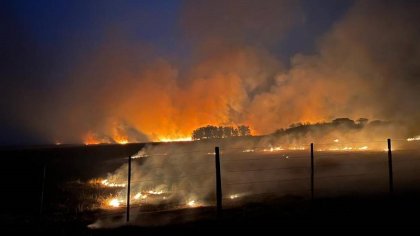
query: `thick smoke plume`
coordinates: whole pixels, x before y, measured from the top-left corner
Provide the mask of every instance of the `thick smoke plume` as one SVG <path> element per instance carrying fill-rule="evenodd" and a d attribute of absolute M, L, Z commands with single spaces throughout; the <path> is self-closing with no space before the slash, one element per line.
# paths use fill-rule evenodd
<path fill-rule="evenodd" d="M 56 93 L 50 94 L 47 99 L 19 105 L 19 120 L 24 120 L 27 126 L 51 140 L 63 142 L 81 142 L 86 135 L 92 134 L 102 140 L 117 140 L 119 136 L 130 142 L 139 141 L 185 138 L 196 128 L 207 125 L 249 125 L 256 134 L 270 133 L 281 127 L 286 127 L 295 122 L 318 122 L 340 117 L 379 119 L 403 122 L 411 135 L 417 134 L 420 115 L 418 108 L 420 97 L 420 50 L 419 5 L 413 2 L 356 2 L 340 20 L 319 40 L 316 53 L 309 55 L 298 53 L 291 58 L 289 67 L 271 51 L 295 25 L 304 24 L 304 14 L 296 1 L 191 1 L 187 1 L 182 5 L 180 23 L 185 40 L 192 46 L 185 53 L 187 58 L 180 62 L 160 54 L 150 45 L 125 39 L 123 30 L 110 29 L 108 36 L 93 53 L 89 53 L 79 67 L 73 70 L 67 84 Z M 33 106 L 42 110 L 35 112 Z"/>

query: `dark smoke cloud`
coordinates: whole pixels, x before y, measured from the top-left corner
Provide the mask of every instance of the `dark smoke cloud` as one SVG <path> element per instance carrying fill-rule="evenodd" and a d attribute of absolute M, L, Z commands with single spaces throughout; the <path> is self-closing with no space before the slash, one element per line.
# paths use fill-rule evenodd
<path fill-rule="evenodd" d="M 317 122 L 342 117 L 405 121 L 413 135 L 417 133 L 420 116 L 418 109 L 419 94 L 420 56 L 419 4 L 415 2 L 361 1 L 354 4 L 348 11 L 318 42 L 316 54 L 294 54 L 288 67 L 272 51 L 294 27 L 305 23 L 305 15 L 298 1 L 185 1 L 182 6 L 179 24 L 182 29 L 184 39 L 192 47 L 183 55 L 190 60 L 173 59 L 157 52 L 150 43 L 129 39 L 127 29 L 117 30 L 113 24 L 109 25 L 108 34 L 100 40 L 95 50 L 87 51 L 80 61 L 65 74 L 65 83 L 60 83 L 60 90 L 50 84 L 20 85 L 20 78 L 30 78 L 34 80 L 49 73 L 40 71 L 37 61 L 46 61 L 43 55 L 30 59 L 28 63 L 5 64 L 10 69 L 1 71 L 2 81 L 8 81 L 2 90 L 10 102 L 3 102 L 6 109 L 8 124 L 14 123 L 45 140 L 65 142 L 80 142 L 88 132 L 112 139 L 119 127 L 136 132 L 135 138 L 123 131 L 133 141 L 154 140 L 189 136 L 195 128 L 209 124 L 215 125 L 248 124 L 259 134 L 268 133 L 296 122 Z M 8 36 L 6 45 L 28 39 L 12 29 L 23 27 L 1 28 Z M 5 55 L 19 52 L 26 56 L 29 49 L 36 49 L 31 42 L 24 42 Z M 21 76 L 16 71 L 23 71 L 25 75 Z M 28 69 L 19 65 L 32 65 Z M 16 24 L 12 17 L 5 17 Z"/>
<path fill-rule="evenodd" d="M 382 2 L 367 2 L 362 1 L 355 4 L 341 21 L 337 22 L 333 28 L 319 43 L 319 53 L 315 55 L 296 55 L 292 60 L 292 68 L 286 73 L 280 74 L 277 78 L 277 84 L 271 88 L 269 92 L 260 94 L 252 103 L 250 111 L 251 116 L 270 110 L 275 111 L 264 117 L 265 122 L 259 122 L 261 130 L 270 130 L 270 125 L 277 121 L 285 125 L 295 120 L 312 121 L 321 120 L 339 116 L 379 118 L 384 119 L 400 119 L 414 123 L 418 122 L 419 114 L 416 103 L 419 99 L 418 89 L 420 84 L 419 75 L 419 43 L 420 29 L 417 23 L 419 19 L 418 13 L 419 5 L 414 3 L 409 4 Z M 261 121 L 261 117 L 257 116 L 254 123 L 257 119 Z"/>
<path fill-rule="evenodd" d="M 181 23 L 188 38 L 195 43 L 201 43 L 204 41 L 218 40 L 232 42 L 243 42 L 255 45 L 262 45 L 276 43 L 285 36 L 285 33 L 303 20 L 303 13 L 299 1 L 291 1 L 287 0 L 279 1 L 274 0 L 260 1 L 247 0 L 241 1 L 226 1 L 220 0 L 212 1 L 185 1 L 184 8 L 182 12 Z"/>

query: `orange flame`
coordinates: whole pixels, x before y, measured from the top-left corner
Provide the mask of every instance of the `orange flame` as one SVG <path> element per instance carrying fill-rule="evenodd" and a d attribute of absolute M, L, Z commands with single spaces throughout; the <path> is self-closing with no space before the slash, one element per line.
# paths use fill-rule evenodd
<path fill-rule="evenodd" d="M 87 145 L 95 145 L 100 143 L 100 142 L 97 136 L 91 131 L 90 131 L 84 136 L 83 141 L 84 139 L 84 144 Z"/>

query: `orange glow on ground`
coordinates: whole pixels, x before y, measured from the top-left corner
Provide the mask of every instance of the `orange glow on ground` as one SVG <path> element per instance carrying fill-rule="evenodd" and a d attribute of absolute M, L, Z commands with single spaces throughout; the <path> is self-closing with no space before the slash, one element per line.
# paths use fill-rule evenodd
<path fill-rule="evenodd" d="M 159 140 L 161 142 L 181 142 L 192 141 L 192 138 L 190 137 L 178 137 L 174 138 L 164 137 L 160 137 Z"/>
<path fill-rule="evenodd" d="M 84 144 L 87 145 L 92 145 L 99 144 L 100 142 L 96 136 L 93 132 L 90 131 L 84 136 L 83 141 L 84 139 Z"/>

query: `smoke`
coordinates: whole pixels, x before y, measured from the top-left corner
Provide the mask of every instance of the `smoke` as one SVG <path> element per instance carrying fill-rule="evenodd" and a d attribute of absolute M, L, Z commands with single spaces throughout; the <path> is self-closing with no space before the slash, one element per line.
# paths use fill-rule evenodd
<path fill-rule="evenodd" d="M 81 66 L 72 73 L 69 83 L 53 97 L 59 98 L 54 103 L 54 112 L 45 112 L 45 120 L 49 120 L 50 128 L 47 132 L 44 126 L 38 127 L 52 136 L 54 140 L 80 142 L 81 138 L 86 136 L 95 137 L 97 142 L 116 139 L 111 131 L 122 123 L 143 134 L 150 140 L 172 139 L 189 137 L 195 128 L 209 124 L 234 124 L 242 120 L 247 123 L 243 114 L 245 109 L 244 104 L 248 102 L 251 95 L 266 89 L 273 83 L 273 75 L 282 68 L 281 63 L 261 47 L 255 47 L 240 39 L 248 20 L 246 13 L 252 11 L 256 4 L 251 2 L 245 2 L 241 8 L 247 12 L 238 11 L 237 4 L 230 3 L 226 6 L 224 14 L 239 20 L 244 29 L 234 33 L 237 37 L 226 38 L 223 32 L 232 32 L 221 26 L 225 23 L 209 22 L 209 16 L 197 21 L 193 12 L 194 5 L 199 3 L 194 1 L 185 4 L 184 16 L 181 21 L 186 30 L 185 35 L 193 32 L 197 35 L 191 39 L 193 61 L 184 69 L 153 50 L 151 46 L 140 42 L 134 43 L 126 39 L 126 31 L 111 29 L 103 43 L 82 62 Z M 260 6 L 260 12 L 255 16 L 252 30 L 248 32 L 254 34 L 261 27 L 272 21 L 266 30 L 280 34 L 289 27 L 290 22 L 279 23 L 284 19 L 290 19 L 289 6 L 294 4 L 267 2 Z M 194 31 L 195 27 L 209 28 L 210 34 L 217 37 L 209 37 Z M 262 15 L 267 11 L 271 13 L 265 18 L 258 19 L 257 16 Z M 200 3 L 202 7 L 200 11 L 205 11 L 208 3 Z M 275 4 L 279 10 L 276 15 L 273 11 Z M 285 25 L 284 29 L 277 29 L 277 25 Z M 145 141 L 145 139 L 130 138 L 135 141 Z M 188 25 L 194 22 L 198 23 L 193 26 Z"/>
<path fill-rule="evenodd" d="M 201 126 L 245 124 L 253 128 L 255 134 L 266 134 L 296 122 L 317 122 L 329 120 L 336 117 L 365 117 L 371 119 L 391 120 L 403 122 L 411 135 L 417 134 L 420 114 L 417 108 L 419 99 L 420 51 L 420 36 L 418 6 L 415 2 L 357 1 L 339 21 L 319 40 L 314 54 L 298 53 L 291 58 L 289 67 L 273 51 L 293 28 L 305 23 L 305 17 L 299 3 L 294 1 L 185 1 L 182 6 L 179 23 L 183 39 L 190 47 L 182 55 L 186 58 L 173 58 L 158 52 L 153 46 L 144 42 L 128 40 L 127 31 L 111 28 L 96 50 L 87 53 L 80 65 L 72 70 L 66 84 L 46 97 L 38 98 L 21 106 L 19 117 L 27 126 L 51 140 L 63 142 L 80 142 L 90 132 L 102 140 L 116 140 L 116 132 L 130 141 L 140 141 L 182 138 L 190 136 L 193 130 Z"/>
<path fill-rule="evenodd" d="M 266 46 L 272 44 L 278 43 L 292 27 L 300 24 L 304 17 L 300 4 L 296 1 L 284 0 L 280 1 L 270 0 L 262 2 L 258 2 L 251 0 L 245 0 L 240 2 L 216 0 L 217 1 L 200 1 L 187 0 L 184 4 L 180 21 L 187 37 L 194 43 L 201 45 L 212 41 L 237 43 L 241 42 L 253 46 Z"/>
<path fill-rule="evenodd" d="M 418 78 L 419 66 L 418 62 L 419 52 L 419 45 L 418 41 L 420 34 L 419 28 L 416 23 L 418 15 L 414 12 L 418 11 L 418 6 L 405 6 L 398 4 L 385 3 L 379 4 L 359 2 L 354 5 L 342 20 L 336 23 L 332 30 L 322 38 L 319 44 L 319 53 L 315 55 L 303 55 L 299 54 L 293 57 L 290 70 L 277 76 L 275 85 L 271 87 L 269 91 L 259 94 L 251 103 L 249 109 L 249 119 L 257 130 L 270 131 L 272 124 L 278 123 L 282 125 L 289 124 L 297 120 L 312 122 L 329 119 L 339 116 L 346 117 L 361 117 L 402 120 L 414 123 L 419 117 L 415 103 L 419 98 L 418 89 L 420 84 Z"/>
<path fill-rule="evenodd" d="M 251 202 L 264 202 L 273 197 L 277 199 L 290 197 L 304 199 L 309 198 L 310 162 L 309 142 L 315 140 L 316 197 L 352 196 L 381 193 L 387 190 L 387 162 L 387 139 L 375 140 L 379 136 L 385 136 L 399 125 L 384 122 L 374 121 L 367 124 L 360 122 L 356 124 L 347 119 L 341 119 L 330 123 L 294 127 L 278 135 L 258 137 L 240 137 L 236 139 L 217 139 L 193 142 L 148 144 L 132 157 L 131 180 L 131 223 L 148 227 L 196 220 L 201 216 L 211 217 L 215 211 L 204 213 L 189 211 L 181 210 L 197 207 L 215 207 L 216 195 L 214 146 L 220 147 L 220 155 L 223 201 L 223 208 L 228 209 L 232 207 L 244 206 Z M 419 154 L 418 144 L 401 140 L 394 140 L 392 146 L 395 156 L 396 170 L 398 170 L 401 187 L 409 189 L 414 187 L 412 180 L 416 178 L 415 171 L 406 171 L 413 167 L 412 161 L 418 160 Z M 124 186 L 111 198 L 125 204 L 127 196 L 127 164 L 123 164 L 120 168 L 107 174 L 106 181 Z M 105 211 L 89 228 L 117 227 L 124 224 L 124 219 L 116 217 L 111 211 Z M 371 136 L 370 140 L 353 140 Z M 113 210 L 123 209 L 121 205 Z"/>

